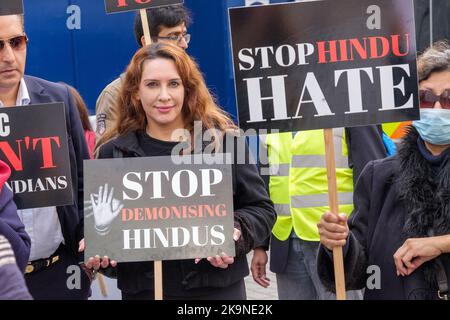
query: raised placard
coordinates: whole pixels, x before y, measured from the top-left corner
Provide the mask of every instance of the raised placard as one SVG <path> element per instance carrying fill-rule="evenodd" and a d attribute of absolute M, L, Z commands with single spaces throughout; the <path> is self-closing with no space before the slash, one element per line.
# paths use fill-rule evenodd
<path fill-rule="evenodd" d="M 105 256 L 120 262 L 151 261 L 197 258 L 220 255 L 224 253 L 234 257 L 235 247 L 233 237 L 234 219 L 231 164 L 205 164 L 210 162 L 206 161 L 201 164 L 179 164 L 173 162 L 170 156 L 145 158 L 126 158 L 84 161 L 85 229 L 86 257 L 92 257 L 96 255 Z"/>
<path fill-rule="evenodd" d="M 281 131 L 293 131 L 339 127 L 348 127 L 418 119 L 419 115 L 415 33 L 413 4 L 412 0 L 339 0 L 278 4 L 263 6 L 235 8 L 229 10 L 239 125 L 243 129 L 277 129 Z"/>

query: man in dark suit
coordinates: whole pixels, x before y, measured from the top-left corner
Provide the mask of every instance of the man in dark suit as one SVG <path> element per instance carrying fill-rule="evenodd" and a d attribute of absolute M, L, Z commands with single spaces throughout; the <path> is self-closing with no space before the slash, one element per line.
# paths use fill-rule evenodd
<path fill-rule="evenodd" d="M 17 208 L 13 200 L 13 196 L 12 192 L 5 183 L 10 178 L 11 171 L 8 165 L 4 162 L 0 160 L 0 236 L 4 236 L 10 245 L 15 256 L 15 260 L 17 263 L 18 269 L 23 273 L 26 267 L 30 253 L 31 241 L 22 222 L 17 215 Z M 4 250 L 0 244 L 0 246 L 0 252 Z M 0 279 L 0 283 L 3 283 L 2 279 Z"/>
<path fill-rule="evenodd" d="M 66 123 L 68 134 L 68 141 L 74 200 L 72 205 L 65 206 L 18 210 L 19 215 L 31 240 L 30 260 L 25 271 L 25 279 L 30 292 L 35 299 L 87 299 L 89 292 L 89 280 L 86 274 L 78 266 L 83 260 L 82 251 L 84 250 L 83 231 L 83 159 L 89 159 L 88 150 L 84 140 L 84 135 L 78 112 L 73 99 L 67 87 L 41 79 L 24 75 L 27 45 L 27 38 L 24 28 L 24 19 L 22 15 L 0 16 L 0 107 L 20 106 L 53 102 L 63 102 L 65 106 Z M 77 277 L 80 279 L 72 279 L 71 276 Z"/>

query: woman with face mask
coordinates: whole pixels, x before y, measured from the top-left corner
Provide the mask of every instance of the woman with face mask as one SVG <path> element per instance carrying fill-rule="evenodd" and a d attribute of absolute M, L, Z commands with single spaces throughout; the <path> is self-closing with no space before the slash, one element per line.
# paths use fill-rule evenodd
<path fill-rule="evenodd" d="M 321 246 L 318 256 L 319 275 L 326 286 L 333 290 L 334 284 L 332 256 L 331 250 L 337 246 L 343 246 L 346 284 L 348 290 L 365 288 L 365 299 L 446 299 L 450 296 L 448 290 L 450 283 L 450 104 L 450 45 L 446 42 L 437 42 L 418 58 L 419 87 L 420 93 L 420 120 L 414 121 L 403 140 L 397 155 L 386 159 L 374 161 L 368 164 L 361 175 L 354 193 L 354 211 L 347 221 L 345 215 L 335 216 L 329 213 L 325 214 L 318 225 L 321 241 Z"/>

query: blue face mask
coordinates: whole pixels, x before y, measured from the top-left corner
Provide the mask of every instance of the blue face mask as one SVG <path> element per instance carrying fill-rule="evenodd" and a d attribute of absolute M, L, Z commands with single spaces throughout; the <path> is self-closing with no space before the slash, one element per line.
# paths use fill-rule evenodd
<path fill-rule="evenodd" d="M 413 122 L 413 126 L 417 129 L 422 139 L 432 144 L 437 145 L 445 145 L 450 144 L 450 109 L 420 109 L 420 115 L 421 119 Z"/>

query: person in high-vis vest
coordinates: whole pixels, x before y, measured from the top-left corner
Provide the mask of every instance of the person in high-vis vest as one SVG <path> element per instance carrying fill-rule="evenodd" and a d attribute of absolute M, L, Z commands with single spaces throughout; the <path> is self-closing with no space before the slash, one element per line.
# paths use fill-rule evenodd
<path fill-rule="evenodd" d="M 322 130 L 305 131 L 270 134 L 261 138 L 261 145 L 267 149 L 268 167 L 261 165 L 262 175 L 266 174 L 266 182 L 277 213 L 277 220 L 272 232 L 270 247 L 270 270 L 276 274 L 279 300 L 308 299 L 335 299 L 334 294 L 325 290 L 318 277 L 316 269 L 316 256 L 320 242 L 317 225 L 323 213 L 329 211 L 327 175 L 325 157 L 325 144 Z M 333 129 L 339 208 L 339 212 L 350 214 L 353 208 L 353 188 L 357 178 L 367 162 L 388 156 L 382 138 L 381 126 L 367 126 L 363 127 Z M 252 263 L 252 274 L 256 282 L 265 287 L 269 284 L 266 274 L 267 253 L 262 247 L 254 251 Z M 348 298 L 355 299 L 362 298 L 361 292 L 351 292 Z"/>

